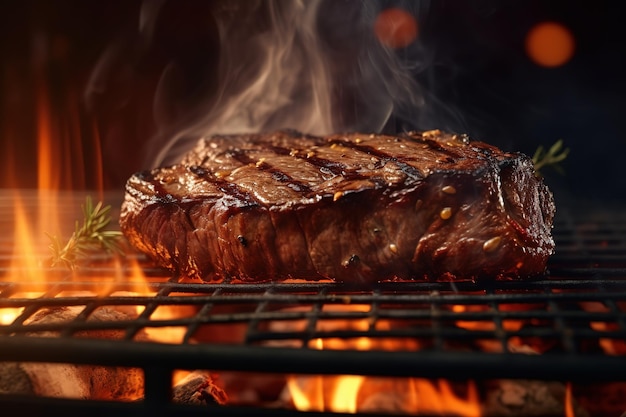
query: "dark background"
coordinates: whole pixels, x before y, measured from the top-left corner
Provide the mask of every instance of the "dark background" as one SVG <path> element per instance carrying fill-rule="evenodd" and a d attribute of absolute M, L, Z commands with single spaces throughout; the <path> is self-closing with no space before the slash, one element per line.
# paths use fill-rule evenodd
<path fill-rule="evenodd" d="M 546 180 L 558 197 L 601 201 L 626 198 L 626 179 L 623 167 L 626 148 L 624 92 L 626 63 L 624 26 L 619 1 L 504 1 L 482 0 L 453 1 L 407 2 L 387 1 L 367 2 L 369 8 L 404 7 L 416 16 L 419 26 L 418 42 L 395 53 L 409 64 L 419 62 L 412 73 L 424 92 L 425 107 L 417 118 L 393 116 L 385 129 L 390 130 L 438 127 L 468 134 L 504 148 L 532 154 L 538 145 L 550 145 L 561 138 L 572 151 L 563 165 L 565 175 L 546 170 Z M 47 134 L 62 170 L 60 186 L 66 188 L 94 188 L 121 189 L 130 173 L 146 167 L 142 156 L 145 144 L 155 132 L 153 95 L 166 64 L 176 60 L 184 71 L 177 95 L 188 106 L 202 94 L 209 94 L 220 45 L 210 1 L 190 0 L 165 1 L 156 21 L 154 36 L 147 41 L 138 34 L 142 2 L 135 0 L 102 1 L 92 0 L 1 0 L 0 5 L 0 160 L 3 164 L 2 187 L 36 187 L 38 183 L 37 138 Z M 531 63 L 524 51 L 524 37 L 534 24 L 547 20 L 559 21 L 571 29 L 576 39 L 575 57 L 565 65 L 557 68 L 544 68 Z M 111 54 L 104 83 L 93 83 L 94 70 L 104 54 Z M 329 15 L 335 10 L 362 7 L 361 1 L 337 1 L 324 4 Z M 345 31 L 351 23 L 322 13 L 326 25 Z"/>

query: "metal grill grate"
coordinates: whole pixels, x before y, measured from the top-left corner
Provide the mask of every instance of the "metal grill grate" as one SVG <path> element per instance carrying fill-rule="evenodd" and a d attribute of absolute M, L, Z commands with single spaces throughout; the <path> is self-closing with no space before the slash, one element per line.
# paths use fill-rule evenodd
<path fill-rule="evenodd" d="M 550 261 L 548 276 L 523 281 L 480 283 L 384 283 L 367 290 L 350 285 L 329 283 L 210 284 L 178 281 L 137 254 L 116 265 L 105 258 L 96 260 L 77 274 L 54 270 L 50 283 L 10 279 L 11 237 L 2 241 L 0 296 L 0 313 L 4 308 L 21 309 L 14 321 L 0 325 L 0 356 L 5 361 L 40 361 L 141 367 L 147 374 L 146 401 L 157 398 L 169 382 L 174 369 L 200 369 L 317 374 L 346 374 L 412 376 L 431 378 L 521 378 L 570 381 L 597 381 L 624 380 L 626 362 L 620 354 L 626 352 L 626 212 L 620 206 L 559 211 L 554 231 L 558 250 Z M 62 323 L 31 323 L 33 317 L 44 309 L 76 306 L 81 311 L 72 321 Z M 178 327 L 181 341 L 175 344 L 138 341 L 138 336 L 150 328 Z M 100 308 L 131 308 L 138 311 L 137 316 L 125 321 L 89 321 L 89 317 Z M 85 331 L 119 330 L 118 340 L 98 340 L 85 337 Z M 132 264 L 137 261 L 147 279 L 144 293 L 138 294 Z M 186 312 L 181 317 L 161 319 L 156 311 L 171 305 Z M 351 342 L 365 336 L 373 341 L 372 350 L 360 352 Z M 339 350 L 317 350 L 318 341 L 344 343 Z M 12 219 L 11 208 L 3 198 L 1 219 Z M 57 337 L 39 338 L 31 334 L 43 331 L 58 331 Z M 75 199 L 67 207 L 79 207 L 80 199 Z M 218 334 L 229 336 L 217 341 L 212 336 Z M 541 355 L 528 355 L 528 347 Z M 389 348 L 389 339 L 398 342 Z M 236 329 L 231 336 L 226 329 Z"/>

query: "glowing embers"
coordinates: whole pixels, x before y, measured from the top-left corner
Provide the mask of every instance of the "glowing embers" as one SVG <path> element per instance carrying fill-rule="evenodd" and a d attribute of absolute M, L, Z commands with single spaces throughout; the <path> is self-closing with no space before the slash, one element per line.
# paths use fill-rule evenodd
<path fill-rule="evenodd" d="M 295 407 L 303 411 L 325 411 L 350 413 L 367 412 L 387 412 L 413 414 L 429 414 L 475 416 L 481 415 L 479 397 L 475 386 L 471 381 L 467 384 L 454 384 L 443 379 L 431 380 L 420 378 L 400 378 L 353 375 L 293 375 L 287 377 L 287 389 Z M 392 351 L 413 351 L 417 354 L 425 345 L 417 339 L 409 337 L 365 337 L 358 334 L 391 332 L 396 325 L 401 327 L 407 323 L 398 324 L 392 319 L 374 320 L 368 316 L 370 305 L 325 305 L 320 313 L 323 318 L 325 313 L 337 313 L 342 318 L 319 319 L 315 325 L 315 332 L 326 336 L 309 340 L 308 348 L 319 350 Z M 292 322 L 276 322 L 269 324 L 274 331 L 287 333 L 302 330 L 311 325 L 302 320 Z M 285 343 L 273 342 L 273 346 L 285 345 Z M 297 308 L 290 311 L 302 310 Z"/>
<path fill-rule="evenodd" d="M 17 318 L 21 316 L 24 311 L 24 307 L 20 306 L 21 307 L 8 307 L 0 308 L 0 325 L 9 325 L 13 323 Z M 22 293 L 17 293 L 12 296 L 12 298 L 20 298 L 30 300 L 34 300 L 43 295 L 43 293 L 39 292 L 26 292 Z"/>
<path fill-rule="evenodd" d="M 479 395 L 473 382 L 456 384 L 442 379 L 434 380 L 415 378 L 378 377 L 354 375 L 315 375 L 313 376 L 291 376 L 287 378 L 287 387 L 295 407 L 303 411 L 326 411 L 352 413 L 375 412 L 387 412 L 407 414 L 481 416 Z M 384 347 L 391 349 L 396 343 L 399 349 L 406 348 L 407 341 L 378 341 L 366 338 L 358 338 L 354 340 L 331 339 L 326 341 L 319 339 L 312 341 L 316 349 L 343 349 L 369 350 Z"/>
<path fill-rule="evenodd" d="M 303 411 L 326 411 L 351 413 L 378 412 L 385 412 L 415 415 L 443 415 L 478 416 L 482 415 L 479 394 L 474 383 L 455 383 L 441 379 L 433 380 L 413 378 L 369 377 L 347 375 L 341 376 L 332 376 L 292 377 L 288 379 L 288 388 L 296 408 Z"/>
<path fill-rule="evenodd" d="M 0 386 L 4 386 L 3 393 L 10 394 L 19 394 L 63 398 L 119 400 L 126 401 L 137 400 L 143 393 L 143 375 L 139 368 L 106 367 L 78 364 L 60 363 L 20 362 L 0 363 Z M 82 306 L 71 306 L 42 308 L 34 312 L 33 306 L 24 309 L 13 323 L 18 324 L 23 321 L 22 328 L 28 331 L 27 336 L 35 338 L 59 338 L 69 330 L 75 330 L 74 336 L 78 338 L 92 338 L 106 340 L 118 340 L 124 337 L 124 331 L 113 326 L 98 328 L 87 331 L 79 331 L 80 324 L 86 321 L 103 323 L 107 322 L 122 323 L 130 319 L 132 311 L 124 312 L 122 308 L 100 308 L 92 311 L 87 318 L 85 311 L 90 309 Z M 6 382 L 12 379 L 21 383 L 8 388 Z"/>
<path fill-rule="evenodd" d="M 112 289 L 107 293 L 99 293 L 99 284 L 106 288 L 105 282 L 93 278 L 92 282 L 62 283 L 49 283 L 50 287 L 45 293 L 19 292 L 20 284 L 13 285 L 18 290 L 9 295 L 11 288 L 4 285 L 0 300 L 0 309 L 0 335 L 7 340 L 17 337 L 23 338 L 24 347 L 29 345 L 28 339 L 43 341 L 49 338 L 51 351 L 59 348 L 59 341 L 75 347 L 78 343 L 91 341 L 123 344 L 134 343 L 164 343 L 181 344 L 183 332 L 177 324 L 187 316 L 191 307 L 155 304 L 154 300 L 163 296 L 162 292 L 153 291 L 147 283 L 144 291 L 134 292 Z M 95 400 L 133 401 L 140 400 L 143 396 L 145 381 L 142 369 L 138 367 L 98 366 L 99 355 L 94 355 L 94 364 L 36 362 L 36 358 L 31 362 L 0 362 L 0 392 L 5 394 L 32 395 L 47 397 Z M 208 373 L 174 372 L 172 378 L 174 402 L 193 402 L 200 393 L 194 390 L 209 386 L 223 399 L 221 390 L 213 385 Z M 136 283 L 119 283 L 118 288 L 140 290 L 140 285 Z M 7 387 L 11 380 L 23 380 L 23 384 Z M 91 287 L 94 291 L 83 290 Z M 24 391 L 23 386 L 31 387 Z"/>
<path fill-rule="evenodd" d="M 0 324 L 9 324 L 22 314 L 25 305 L 40 297 L 48 297 L 47 291 L 63 277 L 68 278 L 69 272 L 51 268 L 49 263 L 50 253 L 48 246 L 50 242 L 46 236 L 44 231 L 53 232 L 63 228 L 59 212 L 66 209 L 67 198 L 63 204 L 58 193 L 50 191 L 21 191 L 13 190 L 0 193 L 0 226 L 5 233 L 0 240 L 0 283 L 7 283 L 0 291 L 1 297 L 10 299 L 6 306 L 0 305 Z M 65 214 L 74 214 L 68 210 Z"/>
<path fill-rule="evenodd" d="M 540 292 L 531 294 L 526 291 L 496 291 L 485 294 L 442 291 L 418 296 L 396 292 L 388 299 L 385 292 L 378 295 L 379 303 L 361 304 L 363 294 L 339 295 L 327 299 L 329 303 L 304 305 L 283 309 L 283 317 L 260 326 L 266 333 L 252 340 L 264 340 L 263 345 L 327 351 L 353 351 L 355 358 L 364 351 L 374 354 L 386 353 L 427 357 L 432 352 L 446 352 L 451 358 L 472 352 L 490 355 L 507 355 L 513 368 L 521 357 L 551 355 L 556 361 L 563 352 L 586 352 L 601 347 L 607 353 L 620 347 L 614 343 L 617 331 L 600 332 L 602 327 L 615 328 L 623 307 L 608 301 L 595 306 L 576 303 L 580 295 L 552 289 L 553 293 Z M 335 373 L 327 367 L 318 374 L 300 373 L 288 376 L 286 384 L 292 404 L 299 410 L 331 412 L 385 412 L 430 415 L 506 415 L 514 409 L 525 415 L 586 415 L 586 410 L 595 410 L 590 397 L 584 392 L 590 388 L 556 381 L 522 380 L 484 380 L 480 370 L 473 376 L 459 373 L 443 362 L 436 377 L 400 377 L 403 368 L 396 362 L 387 377 L 385 373 L 354 370 Z M 407 296 L 424 302 L 403 304 Z M 265 311 L 270 315 L 279 307 L 270 305 Z M 265 335 L 273 334 L 274 340 Z"/>

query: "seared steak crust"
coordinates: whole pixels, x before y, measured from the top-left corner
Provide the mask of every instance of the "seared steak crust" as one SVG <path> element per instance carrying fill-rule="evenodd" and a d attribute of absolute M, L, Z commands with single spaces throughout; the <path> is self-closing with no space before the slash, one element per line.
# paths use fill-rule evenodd
<path fill-rule="evenodd" d="M 507 153 L 485 143 L 470 141 L 465 135 L 451 135 L 437 131 L 404 133 L 396 136 L 354 133 L 315 137 L 287 130 L 276 133 L 205 137 L 178 164 L 135 174 L 128 181 L 120 220 L 121 228 L 131 244 L 154 258 L 158 263 L 185 276 L 211 281 L 258 281 L 294 279 L 372 282 L 393 279 L 468 279 L 525 277 L 543 273 L 554 246 L 551 230 L 555 208 L 551 192 L 534 174 L 533 162 L 521 153 Z"/>

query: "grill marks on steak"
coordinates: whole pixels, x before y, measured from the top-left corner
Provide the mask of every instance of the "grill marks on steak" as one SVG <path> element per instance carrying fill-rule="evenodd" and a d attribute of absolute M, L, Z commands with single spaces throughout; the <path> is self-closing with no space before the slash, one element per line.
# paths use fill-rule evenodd
<path fill-rule="evenodd" d="M 154 257 L 161 264 L 184 275 L 210 281 L 229 280 L 258 281 L 294 278 L 373 282 L 388 279 L 462 279 L 520 277 L 542 273 L 554 245 L 550 233 L 554 211 L 553 197 L 541 180 L 535 177 L 532 162 L 523 154 L 507 153 L 485 143 L 471 142 L 464 136 L 444 134 L 438 131 L 405 133 L 399 136 L 349 134 L 315 137 L 288 131 L 269 134 L 219 136 L 203 139 L 176 165 L 134 175 L 128 181 L 119 224 L 132 245 Z"/>

